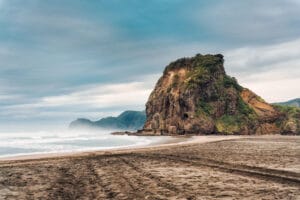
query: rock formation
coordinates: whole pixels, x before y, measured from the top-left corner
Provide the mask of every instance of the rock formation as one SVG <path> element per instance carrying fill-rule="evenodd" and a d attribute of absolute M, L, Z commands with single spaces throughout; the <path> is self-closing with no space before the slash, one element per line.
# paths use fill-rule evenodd
<path fill-rule="evenodd" d="M 278 122 L 283 120 L 284 114 L 248 89 L 244 88 L 238 84 L 236 79 L 227 75 L 224 69 L 224 60 L 222 55 L 204 55 L 198 54 L 194 57 L 190 58 L 183 58 L 169 64 L 165 69 L 162 76 L 158 81 L 146 104 L 146 112 L 147 118 L 143 130 L 138 132 L 146 134 L 153 133 L 158 135 L 165 134 L 268 134 L 281 133 L 281 126 Z M 295 129 L 292 124 L 289 129 Z"/>

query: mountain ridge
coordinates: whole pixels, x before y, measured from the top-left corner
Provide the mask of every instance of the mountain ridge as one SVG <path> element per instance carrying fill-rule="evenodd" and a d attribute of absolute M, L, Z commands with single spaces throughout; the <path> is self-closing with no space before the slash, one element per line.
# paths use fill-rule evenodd
<path fill-rule="evenodd" d="M 76 120 L 71 122 L 69 126 L 69 128 L 73 129 L 84 128 L 103 128 L 108 129 L 129 130 L 136 130 L 141 129 L 144 123 L 146 118 L 145 111 L 136 111 L 128 110 L 121 113 L 121 114 L 116 117 L 106 117 L 96 121 L 92 121 L 88 119 L 83 118 L 79 118 Z"/>
<path fill-rule="evenodd" d="M 278 105 L 282 105 L 291 106 L 300 107 L 300 98 L 294 98 L 296 99 L 287 100 L 289 101 L 281 102 L 274 103 L 272 104 Z"/>

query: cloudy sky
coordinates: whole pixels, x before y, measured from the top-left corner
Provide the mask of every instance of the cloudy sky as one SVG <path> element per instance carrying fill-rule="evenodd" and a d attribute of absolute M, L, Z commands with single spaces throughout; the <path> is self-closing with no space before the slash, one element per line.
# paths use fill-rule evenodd
<path fill-rule="evenodd" d="M 38 128 L 65 126 L 72 120 L 81 117 L 96 119 L 110 115 L 115 115 L 126 109 L 142 110 L 150 92 L 165 66 L 171 61 L 180 57 L 192 56 L 197 53 L 221 53 L 225 55 L 225 66 L 227 73 L 237 78 L 242 85 L 251 89 L 269 102 L 285 101 L 300 96 L 300 0 L 162 0 L 25 0 L 0 0 L 0 129 L 23 128 L 33 127 Z"/>

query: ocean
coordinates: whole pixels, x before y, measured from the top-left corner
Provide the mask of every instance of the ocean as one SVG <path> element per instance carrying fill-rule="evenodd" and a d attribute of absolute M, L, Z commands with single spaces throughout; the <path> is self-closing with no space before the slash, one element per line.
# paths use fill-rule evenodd
<path fill-rule="evenodd" d="M 59 130 L 57 131 L 44 131 L 12 132 L 0 132 L 0 158 L 40 154 L 55 153 L 86 152 L 84 151 L 100 150 L 120 148 L 144 146 L 162 142 L 165 140 L 173 140 L 169 137 L 153 136 L 138 136 L 116 135 L 109 134 L 114 130 L 75 130 L 77 131 L 69 130 Z"/>

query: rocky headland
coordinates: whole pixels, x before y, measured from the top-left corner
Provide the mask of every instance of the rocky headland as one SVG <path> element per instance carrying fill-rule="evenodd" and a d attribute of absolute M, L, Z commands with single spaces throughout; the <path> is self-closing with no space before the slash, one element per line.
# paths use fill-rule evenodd
<path fill-rule="evenodd" d="M 181 58 L 169 64 L 165 69 L 162 76 L 158 81 L 148 100 L 146 107 L 146 114 L 147 118 L 144 126 L 142 130 L 138 131 L 138 134 L 157 135 L 205 134 L 240 134 L 244 135 L 257 134 L 300 134 L 300 110 L 296 107 L 291 115 L 288 109 L 273 105 L 266 102 L 260 97 L 250 90 L 241 86 L 234 77 L 227 75 L 224 68 L 224 60 L 223 55 L 219 54 L 215 55 L 204 55 L 198 54 L 190 58 Z"/>

